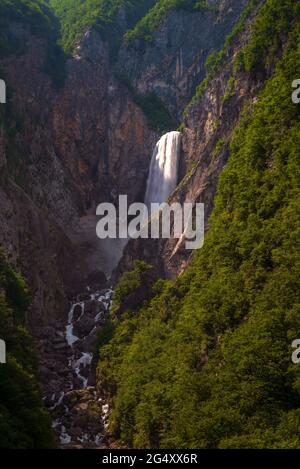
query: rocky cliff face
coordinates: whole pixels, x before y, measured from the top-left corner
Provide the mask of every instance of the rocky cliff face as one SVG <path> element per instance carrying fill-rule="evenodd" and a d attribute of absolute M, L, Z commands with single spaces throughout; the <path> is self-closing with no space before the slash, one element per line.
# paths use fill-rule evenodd
<path fill-rule="evenodd" d="M 249 0 L 242 0 L 238 2 L 234 0 L 213 0 L 208 3 L 210 8 L 198 12 L 171 10 L 166 16 L 159 28 L 154 31 L 151 41 L 146 41 L 142 38 L 133 40 L 128 43 L 124 42 L 120 50 L 117 67 L 118 72 L 127 76 L 136 90 L 141 94 L 153 92 L 159 96 L 176 121 L 180 121 L 184 109 L 194 92 L 195 88 L 205 76 L 205 63 L 208 56 L 212 51 L 222 49 L 224 39 L 231 30 Z"/>
<path fill-rule="evenodd" d="M 111 258 L 103 253 L 95 234 L 95 207 L 102 201 L 114 201 L 118 193 L 128 193 L 130 201 L 136 200 L 144 185 L 151 153 L 157 135 L 148 129 L 146 119 L 142 112 L 133 102 L 127 90 L 115 80 L 110 69 L 107 47 L 96 32 L 88 31 L 77 51 L 76 56 L 68 60 L 66 66 L 66 80 L 63 88 L 55 89 L 45 70 L 47 45 L 44 39 L 34 36 L 26 26 L 11 24 L 11 33 L 25 45 L 23 53 L 2 58 L 0 65 L 12 94 L 6 109 L 6 126 L 0 133 L 0 162 L 3 181 L 1 188 L 1 243 L 14 264 L 19 264 L 25 274 L 34 293 L 34 309 L 45 319 L 64 308 L 68 293 L 78 290 L 79 283 L 84 283 L 90 275 L 102 270 L 109 271 Z"/>
<path fill-rule="evenodd" d="M 102 202 L 116 202 L 119 194 L 127 194 L 130 202 L 143 200 L 152 150 L 160 135 L 151 129 L 143 111 L 136 103 L 134 92 L 120 80 L 120 75 L 127 75 L 137 95 L 155 92 L 175 118 L 179 120 L 183 110 L 205 72 L 204 63 L 210 51 L 221 46 L 247 1 L 223 0 L 218 15 L 211 11 L 195 13 L 171 11 L 153 36 L 153 42 L 149 45 L 122 43 L 117 63 L 111 64 L 108 45 L 93 28 L 86 32 L 75 53 L 66 63 L 66 77 L 63 86 L 56 87 L 47 72 L 47 41 L 33 34 L 27 26 L 11 22 L 10 32 L 23 46 L 20 52 L 0 58 L 0 68 L 11 92 L 5 110 L 5 125 L 0 130 L 0 242 L 12 263 L 22 271 L 32 292 L 33 298 L 28 321 L 36 341 L 41 360 L 42 379 L 49 391 L 59 397 L 59 389 L 69 383 L 68 347 L 65 338 L 69 299 L 89 287 L 98 292 L 107 286 L 106 278 L 121 256 L 124 244 L 112 241 L 104 243 L 96 238 L 96 206 Z M 218 177 L 226 161 L 228 151 L 225 144 L 212 156 L 217 141 L 227 138 L 239 117 L 239 112 L 246 98 L 254 99 L 260 86 L 259 79 L 248 82 L 242 75 L 235 85 L 234 93 L 226 103 L 223 99 L 231 72 L 231 61 L 209 86 L 204 96 L 190 108 L 183 136 L 181 175 L 182 183 L 173 196 L 174 201 L 206 202 L 206 216 L 211 212 Z M 183 271 L 189 260 L 189 254 L 173 241 L 156 243 L 136 241 L 128 244 L 117 274 L 129 269 L 134 259 L 141 258 L 155 265 L 158 275 L 172 276 Z M 96 342 L 95 320 L 103 311 L 94 308 L 95 299 L 89 295 L 85 336 L 89 336 L 88 353 Z M 243 40 L 242 36 L 229 53 L 233 57 Z M 80 395 L 74 410 L 77 416 L 77 403 L 86 405 L 85 395 Z M 81 350 L 78 346 L 76 361 L 81 359 Z"/>
<path fill-rule="evenodd" d="M 232 45 L 227 52 L 227 59 L 217 75 L 208 85 L 202 96 L 189 106 L 184 122 L 185 127 L 182 133 L 182 142 L 180 183 L 170 199 L 170 203 L 176 202 L 205 203 L 205 219 L 206 225 L 214 204 L 214 199 L 220 174 L 226 163 L 229 153 L 229 144 L 231 135 L 238 121 L 243 107 L 246 102 L 250 105 L 256 100 L 267 76 L 250 76 L 246 73 L 238 73 L 232 81 L 234 60 L 238 52 L 246 42 L 249 35 L 249 27 L 243 32 L 238 35 Z M 138 240 L 130 241 L 115 273 L 115 281 L 126 271 L 131 269 L 135 259 L 142 259 L 154 266 L 158 276 L 167 277 L 173 277 L 183 272 L 192 258 L 193 252 L 185 249 L 185 240 Z M 250 27 L 251 17 L 247 23 Z"/>
<path fill-rule="evenodd" d="M 117 63 L 112 65 L 109 56 L 109 47 L 93 29 L 87 31 L 73 56 L 67 60 L 65 84 L 57 89 L 47 73 L 47 41 L 33 34 L 27 26 L 20 23 L 10 23 L 10 33 L 24 47 L 17 53 L 4 56 L 0 62 L 8 86 L 11 91 L 6 110 L 7 125 L 0 135 L 0 163 L 7 180 L 2 198 L 1 213 L 1 242 L 14 263 L 18 263 L 29 279 L 41 317 L 53 316 L 53 310 L 63 310 L 68 295 L 86 281 L 101 277 L 100 272 L 108 273 L 121 254 L 124 243 L 102 244 L 95 236 L 95 207 L 102 201 L 116 201 L 118 194 L 128 194 L 129 202 L 143 199 L 150 158 L 155 143 L 159 135 L 150 129 L 144 113 L 135 103 L 130 91 L 118 78 L 119 74 L 127 74 L 137 93 L 144 94 L 154 90 L 176 118 L 180 115 L 198 81 L 203 77 L 205 59 L 212 48 L 220 48 L 226 34 L 232 27 L 247 0 L 236 5 L 230 0 L 222 2 L 218 14 L 206 10 L 194 13 L 183 11 L 171 11 L 153 36 L 153 42 L 149 45 L 122 43 Z M 31 223 L 29 215 L 14 219 L 12 214 L 19 211 L 26 213 L 16 198 L 18 193 L 31 202 L 24 202 L 40 222 Z M 31 269 L 32 259 L 40 257 L 41 237 L 45 240 L 46 258 L 49 253 L 49 265 Z M 197 159 L 191 132 L 186 131 L 184 138 L 188 164 L 193 159 Z M 23 247 L 24 240 L 23 229 L 32 239 L 32 250 Z M 65 246 L 67 255 L 57 258 L 60 245 Z M 200 128 L 207 119 L 203 113 L 195 126 Z M 12 184 L 16 184 L 16 189 L 7 195 Z M 220 112 L 213 109 L 210 114 Z M 18 225 L 23 219 L 22 229 Z M 50 241 L 53 236 L 53 249 Z"/>
<path fill-rule="evenodd" d="M 101 413 L 101 407 L 93 391 L 75 393 L 83 384 L 69 365 L 70 359 L 80 374 L 81 360 L 81 350 L 87 356 L 94 351 L 101 321 L 98 310 L 92 309 L 91 319 L 85 314 L 86 341 L 79 344 L 76 354 L 68 345 L 65 337 L 70 299 L 90 286 L 92 291 L 100 290 L 108 284 L 105 277 L 121 256 L 123 244 L 116 241 L 102 242 L 96 238 L 96 206 L 103 201 L 115 201 L 119 193 L 127 194 L 130 202 L 137 200 L 143 192 L 152 149 L 159 135 L 148 128 L 146 117 L 133 101 L 127 89 L 114 78 L 108 55 L 108 47 L 94 30 L 87 31 L 74 56 L 67 60 L 65 84 L 56 88 L 46 72 L 48 43 L 35 35 L 24 25 L 11 23 L 10 32 L 23 47 L 20 53 L 3 57 L 0 61 L 0 66 L 9 89 L 8 102 L 5 106 L 4 126 L 0 128 L 0 243 L 9 259 L 24 275 L 33 297 L 27 320 L 40 358 L 40 376 L 45 389 L 46 402 L 56 418 L 60 417 L 60 399 L 63 413 L 66 405 L 73 410 L 63 423 L 75 438 L 83 421 L 91 428 L 91 442 L 102 432 L 103 424 L 95 415 L 92 423 L 89 406 L 98 405 Z M 62 401 L 61 394 L 75 388 L 71 407 L 68 396 Z M 66 439 L 61 425 L 57 430 Z M 89 384 L 93 384 L 92 374 L 83 380 L 90 378 Z M 76 406 L 77 397 L 81 399 L 78 410 Z M 81 340 L 81 333 L 75 331 Z"/>

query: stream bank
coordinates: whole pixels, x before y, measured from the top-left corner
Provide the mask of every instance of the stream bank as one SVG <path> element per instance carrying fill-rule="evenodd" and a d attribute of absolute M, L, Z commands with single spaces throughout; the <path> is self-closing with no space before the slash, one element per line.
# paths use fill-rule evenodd
<path fill-rule="evenodd" d="M 95 378 L 97 362 L 96 352 L 98 335 L 109 317 L 113 291 L 109 288 L 93 292 L 88 288 L 86 293 L 80 295 L 71 303 L 66 324 L 62 320 L 48 327 L 44 334 L 45 338 L 40 344 L 43 348 L 41 367 L 45 391 L 44 398 L 45 403 L 53 418 L 53 427 L 57 435 L 59 446 L 63 448 L 99 448 L 107 447 L 105 440 L 105 432 L 109 411 L 109 407 L 97 393 L 95 385 Z"/>

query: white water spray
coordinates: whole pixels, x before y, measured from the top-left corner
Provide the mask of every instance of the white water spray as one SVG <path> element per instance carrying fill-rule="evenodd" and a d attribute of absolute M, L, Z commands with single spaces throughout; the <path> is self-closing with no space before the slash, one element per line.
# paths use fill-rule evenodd
<path fill-rule="evenodd" d="M 145 198 L 145 203 L 149 209 L 152 203 L 159 203 L 166 202 L 169 196 L 176 187 L 178 178 L 178 171 L 180 152 L 180 147 L 181 133 L 174 131 L 163 135 L 156 145 L 152 157 Z"/>

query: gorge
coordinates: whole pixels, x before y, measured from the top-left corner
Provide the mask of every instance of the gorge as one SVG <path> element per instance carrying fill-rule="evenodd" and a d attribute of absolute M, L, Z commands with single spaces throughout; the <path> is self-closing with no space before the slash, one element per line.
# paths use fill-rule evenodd
<path fill-rule="evenodd" d="M 64 370 L 60 368 L 61 379 L 54 379 L 52 384 L 48 383 L 46 387 L 47 391 L 44 398 L 54 419 L 53 427 L 59 438 L 60 443 L 63 448 L 92 448 L 105 447 L 106 437 L 105 433 L 110 407 L 103 399 L 95 386 L 95 368 L 96 364 L 94 356 L 98 339 L 98 335 L 110 320 L 113 291 L 108 289 L 91 293 L 91 288 L 87 287 L 86 293 L 81 294 L 70 308 L 65 333 L 57 327 L 56 334 L 58 338 L 54 341 L 55 361 L 64 362 Z M 176 187 L 177 183 L 180 148 L 180 132 L 171 132 L 164 135 L 156 145 L 151 160 L 145 199 L 145 203 L 150 207 L 152 203 L 161 203 L 165 201 Z M 93 417 L 91 408 L 98 408 L 97 418 Z M 127 232 L 127 224 L 121 229 Z M 126 220 L 127 218 L 127 196 L 126 198 Z M 119 211 L 123 202 L 119 203 Z M 112 241 L 110 248 L 114 248 Z M 111 269 L 117 266 L 111 265 Z"/>
<path fill-rule="evenodd" d="M 299 369 L 290 362 L 290 341 L 299 335 L 299 252 L 299 175 L 299 107 L 291 100 L 292 86 L 299 74 L 300 5 L 292 0 L 99 0 L 91 1 L 63 0 L 0 0 L 0 75 L 6 83 L 6 104 L 0 104 L 0 343 L 6 342 L 7 364 L 0 364 L 0 448 L 282 448 L 300 447 Z M 100 239 L 96 234 L 98 204 L 117 205 L 120 195 L 126 195 L 128 203 L 205 204 L 205 244 L 195 254 L 185 248 L 184 239 Z"/>

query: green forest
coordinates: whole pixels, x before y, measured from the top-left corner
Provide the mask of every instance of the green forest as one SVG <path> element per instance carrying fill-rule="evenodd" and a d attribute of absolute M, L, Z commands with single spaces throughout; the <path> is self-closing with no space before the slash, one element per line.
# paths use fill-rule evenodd
<path fill-rule="evenodd" d="M 62 37 L 62 43 L 65 50 L 71 50 L 76 44 L 88 27 L 92 26 L 100 32 L 103 38 L 109 39 L 111 46 L 119 42 L 122 36 L 126 29 L 132 27 L 156 2 L 156 0 L 87 0 L 83 1 L 73 0 L 50 0 L 51 5 L 56 14 L 61 19 Z M 121 7 L 124 10 L 126 19 L 125 30 L 118 23 L 118 14 Z"/>
<path fill-rule="evenodd" d="M 125 39 L 129 42 L 135 39 L 143 39 L 147 41 L 151 40 L 153 31 L 158 27 L 165 16 L 170 10 L 178 9 L 190 11 L 199 11 L 205 8 L 208 9 L 209 7 L 207 1 L 205 0 L 158 0 L 150 11 L 137 23 L 135 27 L 128 31 L 125 35 Z"/>
<path fill-rule="evenodd" d="M 102 37 L 109 40 L 111 47 L 119 43 L 125 33 L 125 37 L 129 42 L 133 39 L 147 39 L 151 38 L 151 34 L 163 19 L 167 12 L 173 9 L 182 9 L 192 11 L 196 11 L 204 8 L 208 8 L 206 0 L 87 0 L 83 1 L 73 0 L 50 0 L 50 4 L 53 8 L 57 16 L 61 19 L 62 31 L 62 43 L 65 50 L 71 50 L 88 27 L 92 26 L 102 34 Z M 124 12 L 125 16 L 125 23 L 120 22 L 120 17 L 119 12 L 121 8 Z"/>
<path fill-rule="evenodd" d="M 249 28 L 239 52 L 235 55 L 231 74 L 221 102 L 226 103 L 234 93 L 235 81 L 242 77 L 244 84 L 261 82 L 261 90 L 256 99 L 247 102 L 229 139 L 222 136 L 213 150 L 211 158 L 217 158 L 223 147 L 228 146 L 229 159 L 219 178 L 213 211 L 209 218 L 204 247 L 195 253 L 187 269 L 174 280 L 158 279 L 154 268 L 142 259 L 137 259 L 132 270 L 125 273 L 115 288 L 111 313 L 97 336 L 97 388 L 102 399 L 110 404 L 108 435 L 117 446 L 130 448 L 231 449 L 244 448 L 296 449 L 300 447 L 300 370 L 292 361 L 292 343 L 300 333 L 300 107 L 292 102 L 292 82 L 300 76 L 300 2 L 293 0 L 250 0 L 226 41 L 222 50 L 213 52 L 206 62 L 207 77 L 197 87 L 180 128 L 186 129 L 188 114 L 231 55 L 229 50 L 239 33 Z M 47 50 L 45 68 L 57 88 L 64 84 L 65 62 L 89 27 L 95 28 L 109 45 L 114 58 L 124 37 L 130 51 L 137 40 L 146 45 L 169 10 L 207 11 L 212 3 L 201 0 L 0 0 L 0 46 L 2 58 L 22 54 L 26 45 L 16 40 L 9 27 L 10 22 L 22 22 L 36 35 L 45 39 Z M 26 319 L 32 299 L 23 277 L 0 250 L 0 339 L 6 340 L 7 363 L 0 366 L 0 448 L 26 449 L 55 448 L 57 442 L 51 427 L 51 418 L 44 405 L 38 369 L 38 361 Z M 133 100 L 148 116 L 148 128 L 162 132 L 175 127 L 175 121 L 154 92 L 141 95 L 120 75 L 112 78 L 126 86 Z M 6 133 L 3 154 L 4 170 L 0 177 L 4 195 L 9 178 L 15 178 L 11 167 L 17 146 L 9 103 L 5 109 L 0 109 L 0 132 Z M 96 419 L 101 417 L 95 405 Z M 83 204 L 77 210 L 82 216 Z M 102 141 L 108 145 L 104 132 Z M 74 103 L 74 115 L 79 119 Z M 65 341 L 65 322 L 62 336 Z"/>
<path fill-rule="evenodd" d="M 13 53 L 20 53 L 24 45 L 18 44 L 15 38 L 9 30 L 9 25 L 11 21 L 22 22 L 31 28 L 32 32 L 35 34 L 46 37 L 55 38 L 58 26 L 54 16 L 47 2 L 43 0 L 34 1 L 20 0 L 0 0 L 0 38 L 1 56 L 9 55 Z"/>
<path fill-rule="evenodd" d="M 2 252 L 0 254 L 0 338 L 6 342 L 7 354 L 7 363 L 0 366 L 0 448 L 23 449 L 49 448 L 54 447 L 54 436 L 52 432 L 50 416 L 44 407 L 38 382 L 37 367 L 37 360 L 33 351 L 32 341 L 25 324 L 25 315 L 30 302 L 30 295 L 21 276 L 12 269 L 7 262 Z"/>
<path fill-rule="evenodd" d="M 159 281 L 152 287 L 153 299 L 124 313 L 121 321 L 117 321 L 110 341 L 101 347 L 97 381 L 105 390 L 113 405 L 110 427 L 110 433 L 130 446 L 141 448 L 298 448 L 300 443 L 300 371 L 291 361 L 291 342 L 300 335 L 300 156 L 299 150 L 300 110 L 291 100 L 291 84 L 300 71 L 300 4 L 291 0 L 267 0 L 254 21 L 249 41 L 236 59 L 235 70 L 251 74 L 261 73 L 274 62 L 274 73 L 266 82 L 256 104 L 247 105 L 230 141 L 230 159 L 220 178 L 213 212 L 210 218 L 204 248 L 196 254 L 188 270 L 175 281 Z M 131 276 L 126 275 L 116 293 L 116 309 L 129 296 L 131 288 L 136 289 L 142 265 L 137 265 Z M 285 44 L 283 58 L 280 52 L 284 40 Z"/>

